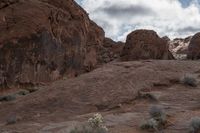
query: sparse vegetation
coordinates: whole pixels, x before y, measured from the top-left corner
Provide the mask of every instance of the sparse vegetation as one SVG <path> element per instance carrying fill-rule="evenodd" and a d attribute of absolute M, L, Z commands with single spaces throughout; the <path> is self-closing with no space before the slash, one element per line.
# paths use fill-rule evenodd
<path fill-rule="evenodd" d="M 144 129 L 149 130 L 158 130 L 165 127 L 165 126 L 167 122 L 167 116 L 165 112 L 161 107 L 157 106 L 152 106 L 150 109 L 149 113 L 150 117 L 149 119 L 142 123 L 141 127 L 140 125 L 141 129 L 146 130 Z"/>
<path fill-rule="evenodd" d="M 198 83 L 197 77 L 193 75 L 189 74 L 185 74 L 180 80 L 181 83 L 189 86 L 196 87 L 197 87 Z"/>
<path fill-rule="evenodd" d="M 199 133 L 200 131 L 200 117 L 195 117 L 197 118 L 193 118 L 190 123 L 190 127 L 189 125 L 190 129 L 190 133 Z"/>
<path fill-rule="evenodd" d="M 162 110 L 164 109 L 158 106 L 152 106 L 150 109 L 149 113 L 151 117 L 152 118 L 153 118 L 157 121 L 162 124 L 166 123 L 166 114 L 164 110 Z"/>
<path fill-rule="evenodd" d="M 10 116 L 7 120 L 7 125 L 15 124 L 17 121 L 17 117 L 15 116 Z"/>
<path fill-rule="evenodd" d="M 12 93 L 5 95 L 0 96 L 0 102 L 7 102 L 17 100 L 15 99 L 21 96 L 24 96 L 37 91 L 41 88 L 35 87 L 29 87 L 31 88 L 22 89 L 14 93 Z"/>
<path fill-rule="evenodd" d="M 141 129 L 144 129 L 142 130 L 148 129 L 157 130 L 158 124 L 156 120 L 152 118 L 148 120 L 143 122 L 141 125 Z"/>
<path fill-rule="evenodd" d="M 138 97 L 136 98 L 143 99 L 147 99 L 153 101 L 158 101 L 158 97 L 154 94 L 149 92 L 140 92 L 139 90 L 138 95 Z"/>
<path fill-rule="evenodd" d="M 0 100 L 1 102 L 6 101 L 6 102 L 15 100 L 16 99 L 16 95 L 14 94 L 9 94 L 11 95 L 0 96 Z"/>
<path fill-rule="evenodd" d="M 29 94 L 30 92 L 26 90 L 21 90 L 16 94 L 24 96 L 25 95 Z"/>
<path fill-rule="evenodd" d="M 36 87 L 31 87 L 24 89 L 30 92 L 31 93 L 38 91 L 40 88 L 35 86 Z"/>
<path fill-rule="evenodd" d="M 71 129 L 70 133 L 108 133 L 108 129 L 107 129 L 105 125 L 104 127 L 103 116 L 102 118 L 101 114 L 96 114 L 91 118 L 89 119 L 87 124 L 85 125 L 81 125 L 83 126 L 75 127 L 72 131 Z"/>

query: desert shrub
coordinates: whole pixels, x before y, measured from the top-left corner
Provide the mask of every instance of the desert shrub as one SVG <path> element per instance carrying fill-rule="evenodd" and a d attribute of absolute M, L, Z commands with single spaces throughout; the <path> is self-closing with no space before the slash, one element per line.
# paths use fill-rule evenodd
<path fill-rule="evenodd" d="M 152 106 L 150 109 L 149 113 L 151 117 L 152 118 L 153 118 L 159 122 L 159 123 L 164 124 L 166 121 L 166 114 L 164 110 L 162 110 L 164 109 L 158 106 Z"/>
<path fill-rule="evenodd" d="M 21 90 L 16 94 L 24 96 L 25 95 L 29 94 L 30 92 L 26 90 Z"/>
<path fill-rule="evenodd" d="M 190 127 L 189 125 L 190 129 L 190 133 L 199 133 L 200 131 L 200 117 L 195 117 L 197 118 L 193 118 L 190 123 Z"/>
<path fill-rule="evenodd" d="M 140 99 L 147 99 L 153 101 L 158 101 L 158 98 L 155 94 L 147 92 L 142 92 L 138 91 L 138 95 L 137 98 Z"/>
<path fill-rule="evenodd" d="M 154 129 L 152 130 L 157 130 L 158 124 L 158 122 L 154 119 L 152 119 L 154 118 L 147 120 L 142 123 L 140 127 L 141 129 L 145 130 L 145 129 L 149 130 Z"/>
<path fill-rule="evenodd" d="M 180 80 L 181 83 L 189 86 L 196 87 L 198 85 L 198 81 L 196 76 L 189 74 L 187 74 L 183 76 Z"/>
<path fill-rule="evenodd" d="M 31 87 L 24 89 L 30 92 L 31 93 L 35 92 L 41 89 L 40 87 L 34 86 L 36 87 Z"/>
<path fill-rule="evenodd" d="M 70 131 L 70 133 L 108 133 L 108 130 L 104 124 L 103 118 L 101 114 L 96 114 L 91 118 L 89 119 L 87 124 L 85 125 L 83 125 L 79 127 L 77 127 Z"/>
<path fill-rule="evenodd" d="M 7 120 L 7 125 L 15 124 L 16 123 L 18 118 L 15 116 L 10 116 Z"/>
<path fill-rule="evenodd" d="M 146 121 L 141 124 L 140 128 L 144 130 L 144 129 L 151 130 L 158 130 L 165 127 L 165 126 L 167 122 L 167 116 L 164 110 L 162 110 L 164 109 L 158 106 L 152 106 L 149 111 L 150 118 L 146 120 Z"/>
<path fill-rule="evenodd" d="M 91 118 L 88 120 L 89 125 L 94 128 L 101 127 L 103 124 L 103 119 L 102 115 L 97 113 L 98 114 L 96 114 Z"/>
<path fill-rule="evenodd" d="M 1 102 L 6 102 L 15 100 L 16 99 L 16 95 L 14 94 L 9 94 L 11 95 L 1 96 L 0 99 Z"/>

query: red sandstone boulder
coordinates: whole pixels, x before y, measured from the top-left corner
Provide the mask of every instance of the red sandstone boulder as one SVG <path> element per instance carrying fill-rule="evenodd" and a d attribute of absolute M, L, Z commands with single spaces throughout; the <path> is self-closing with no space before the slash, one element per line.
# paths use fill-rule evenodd
<path fill-rule="evenodd" d="M 190 59 L 200 59 L 200 32 L 196 34 L 192 37 L 192 38 L 188 47 L 188 53 L 187 58 Z"/>
<path fill-rule="evenodd" d="M 170 59 L 174 59 L 172 54 L 169 52 L 168 48 L 168 44 L 166 40 L 159 37 L 156 32 L 155 32 L 151 30 L 138 30 L 134 31 L 127 36 L 127 40 L 126 41 L 125 46 L 122 52 L 121 59 L 124 61 L 136 60 L 141 59 L 166 59 L 166 60 Z"/>
<path fill-rule="evenodd" d="M 94 68 L 95 68 L 98 62 L 98 50 L 102 47 L 104 39 L 104 30 L 90 20 L 86 12 L 77 4 L 72 0 L 1 0 L 0 3 L 0 72 L 0 86 L 7 87 L 18 84 L 23 85 L 29 85 L 56 80 L 64 75 L 75 76 L 85 71 L 89 71 Z"/>

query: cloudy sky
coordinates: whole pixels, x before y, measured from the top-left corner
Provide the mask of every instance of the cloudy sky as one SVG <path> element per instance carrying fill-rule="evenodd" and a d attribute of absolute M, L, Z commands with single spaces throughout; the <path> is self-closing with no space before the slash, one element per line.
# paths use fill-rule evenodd
<path fill-rule="evenodd" d="M 166 35 L 172 38 L 181 37 L 185 37 L 193 34 L 200 31 L 200 0 L 76 0 L 89 14 L 90 18 L 93 20 L 105 30 L 106 36 L 111 38 L 117 41 L 123 41 L 126 39 L 126 35 L 132 31 L 136 29 L 150 29 L 155 30 L 161 37 Z"/>

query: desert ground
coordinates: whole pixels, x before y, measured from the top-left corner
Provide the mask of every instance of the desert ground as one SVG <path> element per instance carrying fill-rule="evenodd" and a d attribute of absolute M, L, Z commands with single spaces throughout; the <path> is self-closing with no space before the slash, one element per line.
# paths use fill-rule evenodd
<path fill-rule="evenodd" d="M 67 133 L 76 125 L 84 122 L 95 113 L 101 113 L 105 119 L 105 123 L 111 133 L 141 133 L 146 131 L 141 131 L 140 126 L 143 120 L 149 117 L 148 114 L 149 108 L 154 105 L 158 105 L 163 107 L 169 116 L 170 121 L 169 125 L 161 132 L 168 133 L 187 133 L 188 131 L 190 119 L 200 115 L 199 99 L 200 92 L 199 87 L 193 87 L 182 84 L 178 81 L 186 74 L 196 75 L 200 79 L 200 63 L 196 61 L 186 61 L 144 60 L 142 61 L 118 62 L 113 62 L 105 65 L 89 73 L 80 76 L 76 78 L 59 80 L 46 86 L 42 86 L 37 92 L 18 97 L 16 100 L 9 102 L 3 102 L 0 104 L 1 132 L 7 132 L 32 133 L 36 132 L 41 133 Z M 17 121 L 16 124 L 6 125 L 7 120 L 11 117 L 17 117 Z M 140 97 L 138 92 L 142 93 L 155 95 L 156 99 L 151 99 L 151 97 Z"/>

